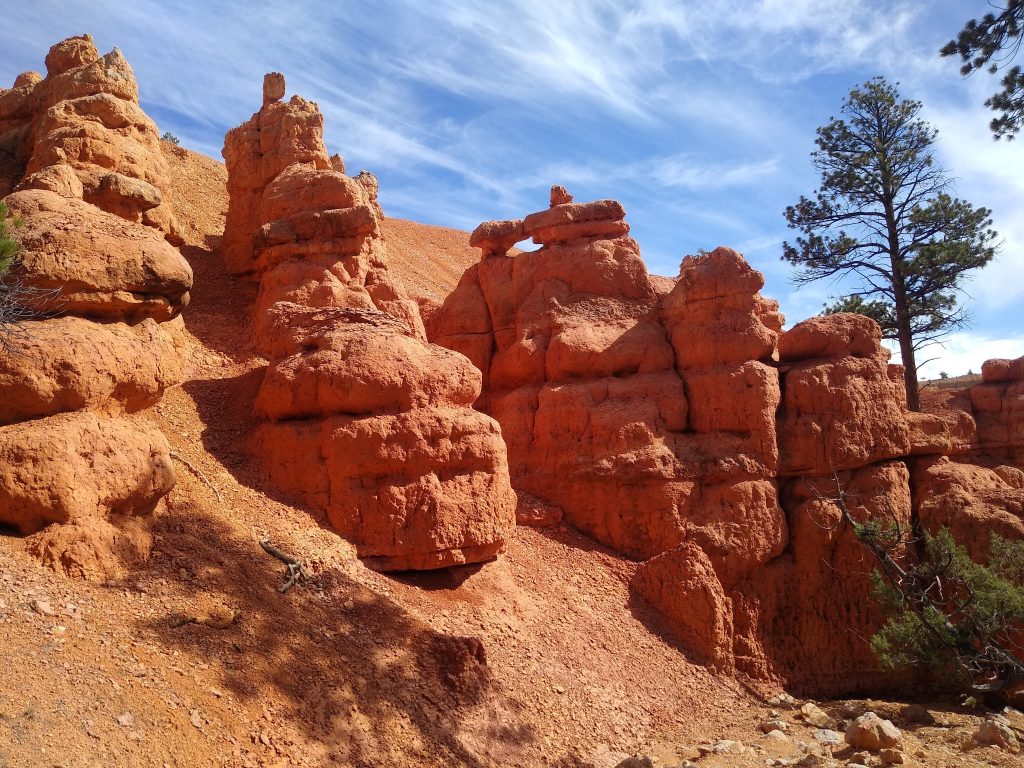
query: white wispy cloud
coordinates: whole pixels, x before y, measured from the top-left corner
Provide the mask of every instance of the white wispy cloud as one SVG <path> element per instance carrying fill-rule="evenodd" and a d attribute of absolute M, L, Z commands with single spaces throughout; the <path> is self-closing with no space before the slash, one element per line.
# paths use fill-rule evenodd
<path fill-rule="evenodd" d="M 923 379 L 937 379 L 943 372 L 955 377 L 969 372 L 980 373 L 982 363 L 993 358 L 1013 358 L 1024 356 L 1024 334 L 1005 336 L 994 336 L 966 331 L 952 333 L 940 344 L 933 345 L 923 350 L 919 355 L 919 360 L 930 360 L 920 367 L 919 376 Z M 898 361 L 899 357 L 898 352 L 893 357 Z"/>

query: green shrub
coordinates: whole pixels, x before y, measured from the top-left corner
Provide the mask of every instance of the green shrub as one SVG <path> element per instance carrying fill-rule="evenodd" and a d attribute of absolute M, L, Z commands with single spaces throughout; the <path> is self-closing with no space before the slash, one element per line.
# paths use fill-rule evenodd
<path fill-rule="evenodd" d="M 0 280 L 6 275 L 15 261 L 19 248 L 19 243 L 12 236 L 13 230 L 18 228 L 21 224 L 21 220 L 16 218 L 11 219 L 9 210 L 4 203 L 0 201 Z"/>
<path fill-rule="evenodd" d="M 23 223 L 20 218 L 12 217 L 6 205 L 0 202 L 0 353 L 16 352 L 15 339 L 31 333 L 31 324 L 23 321 L 42 318 L 61 311 L 60 288 L 42 288 L 28 284 L 22 276 L 12 269 L 17 264 L 20 246 L 13 234 Z"/>
<path fill-rule="evenodd" d="M 973 561 L 964 547 L 956 542 L 948 529 L 943 528 L 933 536 L 925 532 L 916 543 L 898 554 L 892 545 L 897 537 L 866 537 L 858 530 L 858 538 L 877 554 L 881 567 L 873 572 L 873 593 L 889 614 L 886 624 L 871 638 L 871 645 L 883 666 L 890 669 L 919 668 L 941 686 L 994 693 L 1024 681 L 1024 662 L 1021 655 L 1021 643 L 1024 638 L 1024 541 L 1008 541 L 992 533 L 988 565 Z"/>

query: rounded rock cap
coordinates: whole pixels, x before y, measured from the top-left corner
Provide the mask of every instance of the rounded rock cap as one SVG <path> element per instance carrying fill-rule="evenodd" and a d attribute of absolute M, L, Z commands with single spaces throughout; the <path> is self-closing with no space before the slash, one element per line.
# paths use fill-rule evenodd
<path fill-rule="evenodd" d="M 563 185 L 552 185 L 550 192 L 550 207 L 572 203 L 574 198 Z"/>
<path fill-rule="evenodd" d="M 278 72 L 265 73 L 263 84 L 263 105 L 280 101 L 284 98 L 286 91 L 286 83 L 284 75 Z"/>
<path fill-rule="evenodd" d="M 45 63 L 48 77 L 58 75 L 76 67 L 93 63 L 100 58 L 99 53 L 90 34 L 67 38 L 51 47 L 45 59 Z"/>

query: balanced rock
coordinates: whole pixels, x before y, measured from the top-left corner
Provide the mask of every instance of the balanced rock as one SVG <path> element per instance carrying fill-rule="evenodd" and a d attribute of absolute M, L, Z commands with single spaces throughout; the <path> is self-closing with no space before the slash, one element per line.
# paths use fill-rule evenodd
<path fill-rule="evenodd" d="M 431 320 L 430 339 L 467 356 L 483 375 L 483 393 L 477 405 L 501 423 L 515 487 L 562 509 L 566 519 L 606 544 L 632 556 L 650 557 L 674 546 L 683 540 L 678 511 L 687 507 L 695 488 L 694 478 L 677 471 L 687 425 L 687 400 L 664 329 L 657 320 L 657 297 L 617 202 L 558 203 L 521 221 L 483 223 L 470 239 L 482 252 L 481 261 L 470 269 Z M 502 259 L 514 242 L 531 235 L 545 247 Z"/>
<path fill-rule="evenodd" d="M 52 293 L 38 309 L 108 320 L 137 320 L 148 317 L 161 321 L 172 319 L 187 305 L 193 277 L 191 269 L 179 251 L 150 229 L 109 214 L 86 202 L 41 190 L 25 190 L 9 195 L 5 201 L 13 213 L 25 219 L 18 233 L 20 244 L 18 272 L 27 286 Z"/>

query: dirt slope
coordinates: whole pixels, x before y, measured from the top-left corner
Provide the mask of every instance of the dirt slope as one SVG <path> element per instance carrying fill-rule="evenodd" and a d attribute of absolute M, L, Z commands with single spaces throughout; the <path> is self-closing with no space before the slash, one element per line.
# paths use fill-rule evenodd
<path fill-rule="evenodd" d="M 753 745 L 740 755 L 709 755 L 700 766 L 762 766 L 768 758 L 800 755 L 799 740 L 816 745 L 807 726 L 794 726 L 794 738 L 784 743 L 768 740 L 755 729 L 770 709 L 733 680 L 714 677 L 663 639 L 653 615 L 626 588 L 634 565 L 568 529 L 520 529 L 508 552 L 494 564 L 397 578 L 366 571 L 345 541 L 314 523 L 305 511 L 271 495 L 244 448 L 263 364 L 248 342 L 254 285 L 226 276 L 214 248 L 225 201 L 222 166 L 185 150 L 167 148 L 174 173 L 174 210 L 189 236 L 184 252 L 196 272 L 193 302 L 187 311 L 190 380 L 137 418 L 158 424 L 173 446 L 179 482 L 155 520 L 156 551 L 148 563 L 125 580 L 99 586 L 66 580 L 35 563 L 18 537 L 0 535 L 0 766 L 389 766 L 615 766 L 626 754 L 647 753 L 666 766 L 699 756 L 696 746 L 727 737 Z M 910 751 L 928 745 L 926 765 L 981 765 L 958 748 L 977 715 L 950 710 L 941 717 L 953 730 L 909 735 Z M 416 263 L 413 235 L 437 244 L 435 262 L 457 252 L 453 232 L 399 222 L 395 230 L 414 233 L 393 251 Z M 282 595 L 284 564 L 263 552 L 257 541 L 264 536 L 303 559 L 313 578 Z M 425 270 L 418 290 L 446 291 L 449 273 Z M 1016 757 L 986 750 L 976 759 L 1009 766 Z"/>

